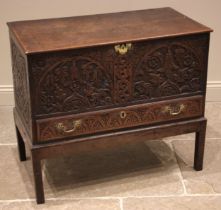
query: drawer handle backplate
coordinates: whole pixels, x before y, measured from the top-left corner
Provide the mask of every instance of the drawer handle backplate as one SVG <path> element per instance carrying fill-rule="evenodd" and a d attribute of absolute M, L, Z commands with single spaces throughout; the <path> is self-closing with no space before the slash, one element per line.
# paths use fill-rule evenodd
<path fill-rule="evenodd" d="M 71 133 L 75 131 L 79 126 L 80 128 L 80 126 L 82 122 L 81 120 L 74 120 L 73 123 L 73 128 L 68 130 L 66 126 L 62 123 L 58 123 L 56 126 L 57 130 L 60 131 L 64 132 L 65 133 Z"/>
<path fill-rule="evenodd" d="M 121 54 L 119 55 L 124 55 L 125 54 L 132 48 L 132 44 L 131 43 L 127 43 L 125 44 L 120 44 L 115 46 L 114 49 L 115 47 L 115 52 Z"/>
<path fill-rule="evenodd" d="M 185 107 L 185 105 L 184 104 L 180 104 L 178 108 L 177 108 L 170 106 L 165 106 L 163 109 L 163 113 L 168 113 L 173 116 L 174 116 L 178 115 L 184 111 Z"/>

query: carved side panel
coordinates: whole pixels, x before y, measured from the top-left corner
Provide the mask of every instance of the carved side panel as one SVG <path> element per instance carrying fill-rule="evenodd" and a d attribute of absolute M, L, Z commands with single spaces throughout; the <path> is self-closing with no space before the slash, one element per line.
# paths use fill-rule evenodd
<path fill-rule="evenodd" d="M 12 63 L 13 79 L 14 84 L 14 88 L 15 106 L 18 111 L 22 121 L 27 130 L 28 133 L 31 134 L 31 117 L 30 104 L 29 91 L 27 77 L 26 67 L 26 63 L 25 59 L 22 55 L 17 47 L 13 41 L 11 40 Z"/>

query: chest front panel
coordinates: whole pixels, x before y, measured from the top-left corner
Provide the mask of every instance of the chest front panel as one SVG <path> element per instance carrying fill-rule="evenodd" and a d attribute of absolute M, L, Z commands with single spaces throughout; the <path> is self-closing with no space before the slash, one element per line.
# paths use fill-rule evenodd
<path fill-rule="evenodd" d="M 62 113 L 76 113 L 127 105 L 148 102 L 154 100 L 163 100 L 168 97 L 173 96 L 181 96 L 190 94 L 203 93 L 206 79 L 207 57 L 208 44 L 209 38 L 207 34 L 188 36 L 166 39 L 138 42 L 133 43 L 126 53 L 120 53 L 116 51 L 116 46 L 112 45 L 59 52 L 38 54 L 29 56 L 30 73 L 29 72 L 32 85 L 31 89 L 33 98 L 32 99 L 34 105 L 33 110 L 35 115 L 40 115 Z"/>

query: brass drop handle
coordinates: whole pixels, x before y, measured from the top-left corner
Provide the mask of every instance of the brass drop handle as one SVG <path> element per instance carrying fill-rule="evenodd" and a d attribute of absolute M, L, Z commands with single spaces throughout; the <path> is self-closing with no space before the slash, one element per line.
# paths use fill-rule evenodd
<path fill-rule="evenodd" d="M 114 49 L 115 47 L 115 52 L 121 54 L 119 55 L 124 55 L 125 54 L 132 48 L 132 44 L 131 43 L 127 43 L 125 44 L 120 44 L 115 46 Z"/>
<path fill-rule="evenodd" d="M 63 123 L 58 123 L 56 126 L 56 128 L 59 130 L 57 131 L 61 131 L 65 133 L 71 133 L 75 131 L 79 126 L 80 128 L 80 126 L 82 122 L 82 120 L 75 120 L 71 123 L 73 123 L 73 128 L 69 130 L 67 128 Z"/>
<path fill-rule="evenodd" d="M 179 115 L 183 110 L 184 112 L 185 106 L 184 104 L 180 104 L 178 108 L 179 109 L 175 109 L 175 108 L 170 106 L 166 106 L 163 108 L 163 112 L 165 113 L 169 112 L 170 115 L 174 116 Z"/>
<path fill-rule="evenodd" d="M 125 119 L 127 115 L 128 114 L 124 111 L 121 111 L 120 113 L 120 117 L 121 119 Z"/>

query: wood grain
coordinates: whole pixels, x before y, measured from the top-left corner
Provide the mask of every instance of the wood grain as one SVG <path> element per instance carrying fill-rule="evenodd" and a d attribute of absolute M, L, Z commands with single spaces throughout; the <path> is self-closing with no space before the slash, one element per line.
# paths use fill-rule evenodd
<path fill-rule="evenodd" d="M 38 20 L 11 22 L 7 24 L 18 40 L 25 53 L 36 53 L 50 51 L 56 51 L 60 50 L 102 45 L 132 41 L 136 41 L 166 37 L 200 33 L 213 31 L 211 29 L 196 22 L 182 14 L 172 9 L 173 8 L 164 8 L 154 9 L 115 13 L 103 14 L 84 16 L 61 18 Z"/>

